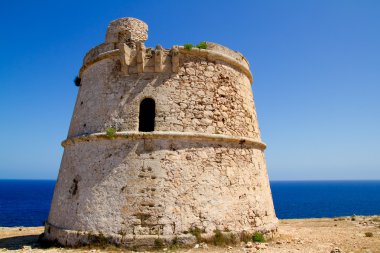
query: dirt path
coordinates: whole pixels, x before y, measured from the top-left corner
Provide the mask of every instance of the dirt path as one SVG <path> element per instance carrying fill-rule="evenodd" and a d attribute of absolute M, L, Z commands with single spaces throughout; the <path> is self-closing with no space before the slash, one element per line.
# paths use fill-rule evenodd
<path fill-rule="evenodd" d="M 189 252 L 193 253 L 214 252 L 244 252 L 248 253 L 252 252 L 267 253 L 291 253 L 295 252 L 310 253 L 330 253 L 335 247 L 340 249 L 336 252 L 371 253 L 380 253 L 380 216 L 356 216 L 353 221 L 351 217 L 344 217 L 332 219 L 327 218 L 319 219 L 303 219 L 281 220 L 279 230 L 279 236 L 272 241 L 260 244 L 250 243 L 247 245 L 243 243 L 238 245 L 226 247 L 217 247 L 210 245 L 197 245 L 197 248 L 187 248 L 175 250 L 178 252 Z M 104 249 L 90 249 L 86 248 L 76 249 L 53 248 L 45 249 L 40 248 L 37 242 L 38 237 L 43 231 L 42 227 L 17 227 L 13 228 L 0 228 L 0 252 L 14 251 L 17 252 L 89 252 L 129 252 L 125 250 L 112 248 Z M 161 249 L 160 252 L 172 252 L 172 250 L 165 249 Z"/>

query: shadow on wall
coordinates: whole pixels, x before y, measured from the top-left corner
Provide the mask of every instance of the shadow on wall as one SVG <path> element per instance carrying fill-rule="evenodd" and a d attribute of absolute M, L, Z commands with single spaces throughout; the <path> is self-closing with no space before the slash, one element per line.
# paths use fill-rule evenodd
<path fill-rule="evenodd" d="M 108 89 L 106 93 L 113 94 L 120 96 L 121 101 L 113 105 L 113 107 L 108 108 L 110 117 L 105 121 L 112 122 L 112 115 L 119 115 L 124 110 L 126 106 L 130 106 L 137 96 L 141 95 L 146 87 L 150 86 L 155 88 L 162 85 L 175 74 L 171 73 L 159 73 L 161 74 L 153 73 L 144 73 L 143 75 L 125 76 L 120 77 L 118 73 L 113 73 L 113 77 L 110 79 L 119 80 L 120 86 L 123 87 L 115 91 L 112 85 L 117 85 L 113 82 L 109 81 L 107 87 Z"/>
<path fill-rule="evenodd" d="M 120 76 L 120 73 L 117 71 L 111 75 L 111 80 L 119 80 L 119 83 L 123 84 L 124 89 L 124 95 L 125 99 L 124 104 L 130 104 L 136 97 L 142 93 L 145 88 L 149 85 L 153 87 L 157 87 L 162 85 L 175 74 L 171 73 L 146 73 L 139 75 L 124 76 Z M 115 82 L 109 81 L 107 86 L 112 93 L 113 89 L 109 86 L 115 85 Z M 123 89 L 118 89 L 121 90 Z"/>

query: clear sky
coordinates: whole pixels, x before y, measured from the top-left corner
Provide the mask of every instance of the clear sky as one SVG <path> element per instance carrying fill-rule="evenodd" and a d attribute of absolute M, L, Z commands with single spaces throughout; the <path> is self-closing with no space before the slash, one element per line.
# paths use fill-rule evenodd
<path fill-rule="evenodd" d="M 0 2 L 0 167 L 0 178 L 56 179 L 63 150 L 60 144 L 67 134 L 77 92 L 72 79 L 77 75 L 84 55 L 89 49 L 103 42 L 107 26 L 110 21 L 122 17 L 135 17 L 149 23 L 149 38 L 146 45 L 151 47 L 160 44 L 166 47 L 204 41 L 213 41 L 242 52 L 250 62 L 255 80 L 253 88 L 262 136 L 267 145 L 266 156 L 270 180 L 361 179 L 380 179 L 380 1 L 319 0 L 237 1 L 130 1 L 126 0 L 90 1 L 69 0 L 65 1 L 17 1 Z"/>

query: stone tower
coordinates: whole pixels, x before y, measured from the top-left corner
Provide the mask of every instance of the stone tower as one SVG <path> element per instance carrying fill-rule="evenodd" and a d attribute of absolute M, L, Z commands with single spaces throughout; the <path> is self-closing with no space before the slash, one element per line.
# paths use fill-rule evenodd
<path fill-rule="evenodd" d="M 263 152 L 266 146 L 262 143 L 251 89 L 252 77 L 247 60 L 240 53 L 208 41 L 206 49 L 177 46 L 167 49 L 159 45 L 154 48 L 146 48 L 144 43 L 147 38 L 147 24 L 134 18 L 123 18 L 111 22 L 108 28 L 105 42 L 90 50 L 84 58 L 79 74 L 81 82 L 67 139 L 63 141 L 64 152 L 48 220 L 46 224 L 44 238 L 48 240 L 55 240 L 64 245 L 86 244 L 101 237 L 113 243 L 129 246 L 151 245 L 159 238 L 168 242 L 175 238 L 185 243 L 192 243 L 195 237 L 188 232 L 197 227 L 205 233 L 201 236 L 211 236 L 216 229 L 233 233 L 262 231 L 270 236 L 276 231 L 277 225 Z"/>

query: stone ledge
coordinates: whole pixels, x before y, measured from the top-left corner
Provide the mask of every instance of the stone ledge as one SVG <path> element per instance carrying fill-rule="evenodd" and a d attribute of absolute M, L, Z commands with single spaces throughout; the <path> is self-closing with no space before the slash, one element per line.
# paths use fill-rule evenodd
<path fill-rule="evenodd" d="M 178 243 L 185 245 L 191 245 L 196 243 L 196 239 L 192 234 L 174 235 L 123 235 L 114 233 L 110 234 L 106 234 L 88 231 L 70 230 L 62 228 L 46 222 L 45 227 L 45 231 L 43 235 L 43 241 L 51 241 L 64 246 L 69 246 L 73 247 L 87 245 L 96 244 L 100 242 L 104 244 L 109 244 L 131 248 L 137 247 L 140 249 L 144 249 L 155 248 L 157 238 L 168 245 L 170 245 L 175 238 Z"/>
<path fill-rule="evenodd" d="M 104 244 L 110 244 L 129 248 L 148 249 L 153 249 L 156 245 L 156 240 L 159 240 L 167 246 L 172 245 L 173 240 L 182 245 L 193 245 L 197 242 L 196 237 L 190 234 L 156 235 L 132 235 L 128 234 L 124 235 L 114 233 L 106 234 L 90 231 L 70 230 L 56 226 L 46 221 L 42 240 L 54 242 L 64 246 L 70 246 L 72 247 L 95 244 L 101 242 Z M 234 234 L 238 239 L 242 232 L 247 232 L 252 233 L 258 231 L 264 234 L 267 239 L 274 239 L 278 234 L 278 219 L 275 223 L 271 223 L 264 226 L 257 227 L 250 231 L 246 231 L 224 232 Z M 216 234 L 212 233 L 202 233 L 202 238 L 207 240 L 212 238 Z"/>
<path fill-rule="evenodd" d="M 63 147 L 79 142 L 102 140 L 129 139 L 128 140 L 150 139 L 183 140 L 201 141 L 216 142 L 231 143 L 235 143 L 247 145 L 261 150 L 265 150 L 266 146 L 265 144 L 252 138 L 247 137 L 243 137 L 231 136 L 220 134 L 210 134 L 190 132 L 181 132 L 161 131 L 149 132 L 127 131 L 123 131 L 119 132 L 116 132 L 114 136 L 111 139 L 105 132 L 81 135 L 69 138 L 63 141 L 62 144 Z"/>

